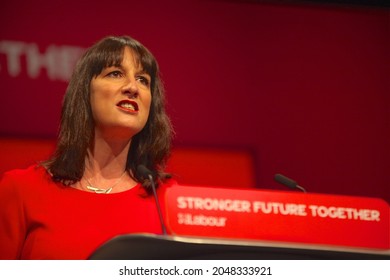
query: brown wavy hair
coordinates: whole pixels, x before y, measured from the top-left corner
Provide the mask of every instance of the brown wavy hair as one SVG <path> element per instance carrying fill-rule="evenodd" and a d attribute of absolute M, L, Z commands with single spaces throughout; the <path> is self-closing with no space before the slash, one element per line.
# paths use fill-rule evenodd
<path fill-rule="evenodd" d="M 52 179 L 65 185 L 71 185 L 81 180 L 85 169 L 85 160 L 88 149 L 93 143 L 95 126 L 90 103 L 90 85 L 92 78 L 98 76 L 105 67 L 121 65 L 125 48 L 130 47 L 144 71 L 150 75 L 152 100 L 148 120 L 144 128 L 137 134 L 133 136 L 127 159 L 126 168 L 130 175 L 137 181 L 142 183 L 146 190 L 150 191 L 150 181 L 137 171 L 138 165 L 143 165 L 151 171 L 156 185 L 170 176 L 164 172 L 166 162 L 170 154 L 173 131 L 170 120 L 165 111 L 165 98 L 163 86 L 159 74 L 159 68 L 156 60 L 149 50 L 136 40 L 127 36 L 115 37 L 111 36 L 103 39 L 88 49 L 78 62 L 72 76 L 65 94 L 62 107 L 60 128 L 57 146 L 53 156 L 42 164 L 52 173 Z"/>

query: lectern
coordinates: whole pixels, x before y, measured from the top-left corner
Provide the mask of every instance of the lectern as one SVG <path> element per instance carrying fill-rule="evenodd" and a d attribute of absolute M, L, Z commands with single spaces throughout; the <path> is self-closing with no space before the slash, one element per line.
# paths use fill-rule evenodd
<path fill-rule="evenodd" d="M 164 218 L 169 235 L 157 235 L 141 233 L 117 236 L 99 248 L 91 255 L 90 259 L 239 259 L 385 259 L 390 259 L 390 222 L 389 205 L 381 199 L 371 198 L 288 192 L 180 186 L 174 186 L 166 191 L 163 199 L 165 207 Z"/>
<path fill-rule="evenodd" d="M 89 258 L 93 260 L 161 260 L 192 259 L 203 260 L 207 259 L 214 260 L 260 260 L 264 259 L 273 260 L 289 260 L 294 259 L 299 260 L 320 259 L 390 259 L 390 252 L 385 250 L 359 250 L 342 247 L 320 246 L 309 246 L 302 244 L 290 244 L 278 242 L 255 242 L 217 239 L 194 238 L 174 236 L 165 236 L 149 234 L 131 234 L 127 235 L 120 235 L 110 240 L 95 251 Z"/>

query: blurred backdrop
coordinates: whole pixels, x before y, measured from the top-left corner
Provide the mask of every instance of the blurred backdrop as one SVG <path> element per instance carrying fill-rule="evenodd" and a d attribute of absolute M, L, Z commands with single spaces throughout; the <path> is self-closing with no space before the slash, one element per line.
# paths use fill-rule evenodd
<path fill-rule="evenodd" d="M 15 157 L 25 155 L 29 158 L 39 154 L 39 147 L 27 156 L 32 147 L 27 143 L 52 143 L 57 135 L 62 98 L 75 62 L 84 49 L 107 35 L 130 35 L 148 47 L 158 60 L 166 90 L 168 110 L 176 131 L 174 146 L 179 150 L 192 150 L 172 169 L 179 175 L 188 171 L 207 173 L 210 185 L 243 186 L 234 173 L 249 172 L 252 177 L 244 186 L 280 190 L 285 189 L 273 181 L 274 173 L 281 173 L 295 180 L 311 192 L 379 197 L 390 202 L 390 115 L 390 9 L 379 2 L 362 3 L 337 4 L 320 1 L 243 1 L 235 0 L 131 1 L 85 1 L 79 0 L 55 1 L 41 0 L 31 1 L 13 0 L 0 3 L 0 110 L 1 164 L 7 168 Z M 239 167 L 233 165 L 239 161 L 207 160 L 208 152 L 213 156 L 246 155 L 245 163 Z M 198 155 L 206 150 L 205 157 L 192 160 L 191 156 Z M 210 178 L 225 178 L 213 182 Z M 23 144 L 11 146 L 21 140 Z M 230 170 L 218 167 L 230 166 Z"/>

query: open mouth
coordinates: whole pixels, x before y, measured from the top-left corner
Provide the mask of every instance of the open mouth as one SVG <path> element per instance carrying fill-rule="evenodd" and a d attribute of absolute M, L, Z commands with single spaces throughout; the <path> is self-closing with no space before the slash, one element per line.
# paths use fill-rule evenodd
<path fill-rule="evenodd" d="M 138 112 L 139 110 L 138 104 L 134 101 L 130 100 L 121 100 L 117 105 L 119 108 L 129 112 Z"/>

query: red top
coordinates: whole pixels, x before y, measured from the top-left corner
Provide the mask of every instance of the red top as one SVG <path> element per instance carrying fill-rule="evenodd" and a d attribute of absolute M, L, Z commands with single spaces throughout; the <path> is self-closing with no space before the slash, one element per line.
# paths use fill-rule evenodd
<path fill-rule="evenodd" d="M 156 205 L 153 196 L 145 196 L 145 192 L 140 184 L 127 191 L 110 194 L 99 194 L 78 190 L 52 181 L 50 176 L 43 167 L 32 166 L 24 170 L 15 170 L 5 173 L 0 183 L 0 259 L 86 259 L 102 244 L 117 235 L 132 233 L 162 233 Z M 174 182 L 162 186 L 158 191 L 160 198 L 164 189 Z"/>

